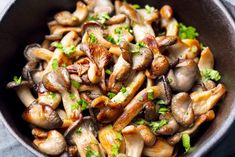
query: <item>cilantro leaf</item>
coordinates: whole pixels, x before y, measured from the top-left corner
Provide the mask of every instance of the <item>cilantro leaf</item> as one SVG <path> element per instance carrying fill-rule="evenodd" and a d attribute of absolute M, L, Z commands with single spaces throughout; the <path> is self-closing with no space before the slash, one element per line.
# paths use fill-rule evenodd
<path fill-rule="evenodd" d="M 214 81 L 218 81 L 222 78 L 219 72 L 219 71 L 211 69 L 203 69 L 201 72 L 202 77 L 203 81 L 214 80 Z"/>
<path fill-rule="evenodd" d="M 191 147 L 190 144 L 190 136 L 187 134 L 183 134 L 182 137 L 182 143 L 187 153 L 189 151 Z"/>
<path fill-rule="evenodd" d="M 179 32 L 178 34 L 181 39 L 196 39 L 199 35 L 199 33 L 195 30 L 197 29 L 191 26 L 188 26 L 188 27 L 183 24 L 184 23 L 179 23 Z"/>
<path fill-rule="evenodd" d="M 19 79 L 17 76 L 14 76 L 13 79 L 16 84 L 16 85 L 20 85 L 22 82 L 22 77 L 20 75 Z"/>

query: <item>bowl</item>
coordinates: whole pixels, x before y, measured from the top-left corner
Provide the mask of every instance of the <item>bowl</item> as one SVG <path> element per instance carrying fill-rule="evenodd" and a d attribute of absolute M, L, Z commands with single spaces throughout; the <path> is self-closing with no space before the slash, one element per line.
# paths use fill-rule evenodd
<path fill-rule="evenodd" d="M 138 0 L 129 0 L 127 1 L 140 4 L 143 6 L 146 4 L 152 5 L 158 8 L 166 3 L 173 7 L 176 18 L 186 24 L 196 27 L 200 35 L 199 38 L 203 43 L 211 48 L 214 54 L 216 63 L 216 69 L 220 71 L 223 75 L 222 81 L 227 88 L 227 94 L 223 101 L 219 102 L 216 108 L 216 119 L 212 122 L 200 128 L 199 132 L 193 140 L 193 152 L 186 154 L 182 154 L 182 156 L 198 157 L 204 155 L 223 138 L 235 118 L 235 51 L 235 25 L 231 17 L 219 0 L 176 0 L 166 0 L 162 1 L 150 0 L 146 1 Z M 5 125 L 14 137 L 23 145 L 34 154 L 38 156 L 45 156 L 34 148 L 32 144 L 32 138 L 30 126 L 20 117 L 25 108 L 13 91 L 6 90 L 5 86 L 7 82 L 11 81 L 14 75 L 20 76 L 22 68 L 26 62 L 23 56 L 23 50 L 26 45 L 33 43 L 41 43 L 44 37 L 44 35 L 49 33 L 47 27 L 47 22 L 50 21 L 55 13 L 62 10 L 71 10 L 75 9 L 76 0 L 52 0 L 48 1 L 28 0 L 17 0 L 10 8 L 4 16 L 0 24 L 0 46 L 1 50 L 0 57 L 0 115 Z"/>

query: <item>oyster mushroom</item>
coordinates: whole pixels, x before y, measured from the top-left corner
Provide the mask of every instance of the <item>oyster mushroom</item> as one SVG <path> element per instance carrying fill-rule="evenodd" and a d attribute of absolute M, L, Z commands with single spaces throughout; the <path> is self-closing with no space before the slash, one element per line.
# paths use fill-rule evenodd
<path fill-rule="evenodd" d="M 113 25 L 123 23 L 126 19 L 126 15 L 122 14 L 117 14 L 119 15 L 115 15 L 109 19 L 106 23 L 108 25 Z"/>
<path fill-rule="evenodd" d="M 143 151 L 143 155 L 145 156 L 154 157 L 171 157 L 173 154 L 174 148 L 175 147 L 167 143 L 167 141 L 165 139 L 158 137 L 154 145 L 152 146 L 144 147 Z"/>
<path fill-rule="evenodd" d="M 80 106 L 76 103 L 80 100 L 78 91 L 72 87 L 71 87 L 70 82 L 70 77 L 68 71 L 64 68 L 59 68 L 43 76 L 43 84 L 47 90 L 54 92 L 57 92 L 61 94 L 64 107 L 68 117 L 75 120 L 78 118 L 81 111 L 81 106 Z M 71 92 L 74 94 L 74 98 L 71 98 L 70 93 L 70 88 L 71 88 Z"/>
<path fill-rule="evenodd" d="M 77 147 L 79 154 L 81 157 L 85 157 L 88 155 L 85 155 L 91 151 L 95 152 L 100 155 L 98 156 L 105 157 L 104 151 L 102 147 L 98 141 L 97 140 L 94 133 L 95 131 L 95 127 L 93 122 L 90 117 L 86 117 L 82 118 L 81 119 L 81 115 L 79 120 L 75 121 L 74 124 L 69 128 L 68 128 L 64 135 L 70 142 L 71 143 L 75 143 Z"/>
<path fill-rule="evenodd" d="M 65 150 L 66 146 L 66 142 L 62 134 L 55 130 L 51 130 L 47 132 L 44 131 L 40 129 L 36 128 L 35 127 L 32 131 L 33 136 L 34 134 L 35 140 L 33 142 L 34 145 L 42 152 L 48 155 L 58 155 L 62 153 Z"/>
<path fill-rule="evenodd" d="M 146 146 L 150 146 L 154 145 L 154 144 L 156 141 L 156 137 L 152 132 L 149 127 L 148 127 L 144 125 L 139 125 L 135 128 L 138 130 L 144 141 L 144 143 Z"/>
<path fill-rule="evenodd" d="M 205 113 L 214 107 L 221 97 L 225 94 L 226 90 L 224 86 L 225 85 L 219 84 L 216 87 L 207 91 L 194 92 L 190 94 L 191 100 L 192 98 L 192 103 L 193 111 L 195 115 L 201 115 Z"/>
<path fill-rule="evenodd" d="M 93 108 L 99 109 L 99 112 L 96 117 L 99 122 L 105 123 L 109 123 L 117 119 L 117 117 L 121 114 L 122 110 L 122 106 L 111 102 L 109 98 L 104 96 L 101 96 L 93 100 L 90 106 Z"/>
<path fill-rule="evenodd" d="M 151 101 L 149 101 L 145 103 L 144 106 L 144 119 L 148 121 L 152 121 L 157 119 L 158 115 L 156 108 L 158 108 L 157 105 L 156 105 Z"/>
<path fill-rule="evenodd" d="M 162 120 L 167 120 L 167 124 L 163 126 L 159 129 L 157 130 L 157 134 L 166 135 L 172 135 L 178 131 L 179 127 L 178 123 L 177 122 L 174 118 L 172 114 L 170 112 L 166 112 L 168 113 L 162 114 L 160 115 L 159 119 Z"/>
<path fill-rule="evenodd" d="M 112 157 L 118 155 L 120 153 L 124 153 L 125 151 L 125 143 L 123 138 L 122 137 L 121 133 L 114 131 L 111 125 L 108 125 L 108 126 L 101 128 L 98 133 L 99 140 L 102 146 L 105 150 L 108 155 L 108 157 Z M 115 148 L 119 149 L 116 151 L 118 152 L 115 152 L 111 151 Z"/>
<path fill-rule="evenodd" d="M 175 95 L 172 99 L 171 107 L 172 113 L 176 121 L 183 126 L 188 127 L 186 126 L 190 126 L 193 123 L 194 119 L 194 115 L 192 107 L 192 101 L 190 97 L 187 93 L 182 92 Z"/>
<path fill-rule="evenodd" d="M 106 13 L 111 14 L 113 11 L 114 7 L 111 1 L 109 0 L 84 0 L 87 4 L 90 11 L 94 11 L 96 13 Z"/>
<path fill-rule="evenodd" d="M 32 94 L 30 90 L 29 85 L 27 81 L 22 81 L 21 84 L 16 84 L 15 82 L 11 82 L 7 84 L 7 88 L 11 88 L 15 89 L 18 96 L 24 105 L 27 107 L 22 116 L 26 121 L 32 124 L 45 129 L 51 129 L 60 128 L 61 125 L 62 127 L 62 121 L 58 115 L 50 106 L 46 105 L 39 104 L 35 99 Z M 40 115 L 42 116 L 37 116 Z"/>
<path fill-rule="evenodd" d="M 142 152 L 144 145 L 144 140 L 141 135 L 138 131 L 135 126 L 131 125 L 126 127 L 122 130 L 122 133 L 125 140 L 126 146 L 126 154 L 127 156 L 136 157 L 141 157 Z"/>
<path fill-rule="evenodd" d="M 166 97 L 166 90 L 167 90 L 163 84 L 161 83 L 158 84 L 158 85 L 147 88 L 144 89 L 137 94 L 125 108 L 123 113 L 121 115 L 115 122 L 113 126 L 114 128 L 114 130 L 119 131 L 121 130 L 131 122 L 139 113 L 143 108 L 145 103 L 149 101 L 149 100 L 153 100 L 157 98 L 161 99 L 165 99 Z"/>
<path fill-rule="evenodd" d="M 83 26 L 84 34 L 82 39 L 82 43 L 93 43 L 101 45 L 107 48 L 110 48 L 112 45 L 112 43 L 111 43 L 104 38 L 104 32 L 99 23 L 94 21 L 90 21 L 83 24 Z M 94 39 L 91 39 L 92 38 Z"/>
<path fill-rule="evenodd" d="M 99 87 L 95 86 L 81 85 L 79 89 L 79 92 L 89 92 L 88 96 L 92 99 L 94 99 L 100 97 L 102 94 L 102 92 Z"/>
<path fill-rule="evenodd" d="M 178 64 L 176 65 L 175 69 L 169 71 L 167 77 L 170 83 L 170 85 L 174 91 L 180 91 L 185 92 L 191 89 L 194 84 L 199 77 L 200 74 L 199 71 L 197 64 L 192 60 L 188 59 L 189 60 L 184 60 Z"/>
<path fill-rule="evenodd" d="M 204 69 L 213 69 L 214 65 L 214 58 L 212 53 L 210 49 L 211 48 L 206 47 L 208 48 L 205 48 L 201 53 L 201 54 L 198 65 L 200 71 L 202 71 Z"/>

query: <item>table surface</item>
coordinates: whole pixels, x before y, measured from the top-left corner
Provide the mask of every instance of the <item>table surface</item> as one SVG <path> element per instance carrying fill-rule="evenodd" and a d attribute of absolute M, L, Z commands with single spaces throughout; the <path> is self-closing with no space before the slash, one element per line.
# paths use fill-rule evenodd
<path fill-rule="evenodd" d="M 9 133 L 0 120 L 0 157 L 22 157 L 20 156 L 29 157 L 33 157 L 36 155 L 34 155 L 25 148 Z M 231 128 L 222 141 L 218 143 L 218 145 L 211 150 L 206 156 L 207 157 L 235 157 L 235 121 Z M 0 20 L 3 14 L 14 0 L 0 0 Z M 235 0 L 223 0 L 225 5 L 233 16 L 234 16 L 235 19 Z"/>

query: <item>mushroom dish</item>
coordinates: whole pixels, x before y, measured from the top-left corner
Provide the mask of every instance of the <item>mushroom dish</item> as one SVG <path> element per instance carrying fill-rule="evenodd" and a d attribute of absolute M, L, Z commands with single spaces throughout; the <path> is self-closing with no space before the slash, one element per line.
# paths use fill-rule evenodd
<path fill-rule="evenodd" d="M 168 157 L 175 156 L 192 151 L 190 140 L 198 129 L 205 123 L 212 121 L 215 117 L 214 107 L 225 94 L 226 88 L 221 82 L 221 74 L 213 68 L 215 63 L 212 50 L 198 40 L 199 34 L 195 27 L 185 25 L 175 19 L 171 6 L 165 5 L 158 9 L 148 5 L 144 6 L 116 0 L 114 4 L 109 0 L 84 0 L 77 2 L 75 11 L 62 11 L 54 15 L 53 21 L 48 22 L 49 34 L 41 44 L 32 44 L 27 46 L 23 52 L 27 62 L 23 68 L 21 76 L 14 76 L 13 81 L 7 84 L 7 88 L 14 90 L 25 107 L 22 118 L 29 123 L 34 138 L 33 144 L 37 150 L 49 156 L 90 157 L 139 157 L 143 156 L 156 157 Z"/>

